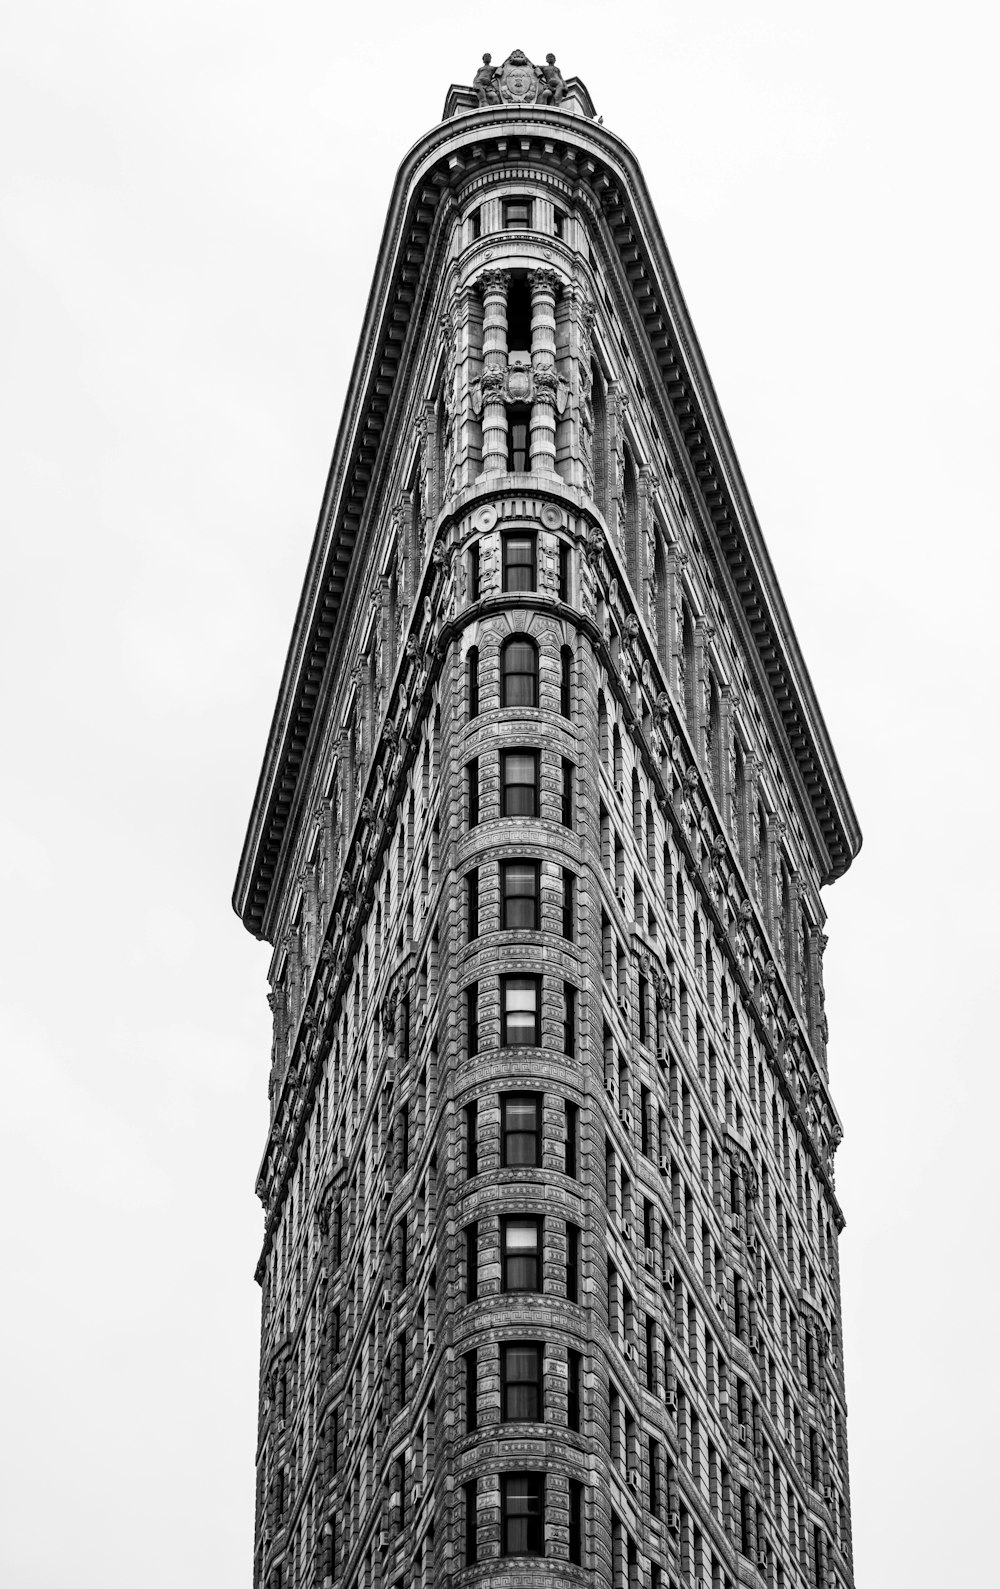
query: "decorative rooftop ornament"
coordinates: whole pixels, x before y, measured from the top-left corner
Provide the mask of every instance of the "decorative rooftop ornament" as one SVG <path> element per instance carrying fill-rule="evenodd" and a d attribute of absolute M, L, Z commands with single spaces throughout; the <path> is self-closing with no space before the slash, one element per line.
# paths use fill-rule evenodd
<path fill-rule="evenodd" d="M 493 67 L 490 52 L 483 55 L 483 64 L 476 72 L 473 83 L 479 105 L 502 104 L 545 104 L 560 105 L 565 95 L 566 89 L 564 79 L 552 53 L 547 54 L 545 66 L 535 66 L 521 49 L 515 49 L 499 67 Z"/>

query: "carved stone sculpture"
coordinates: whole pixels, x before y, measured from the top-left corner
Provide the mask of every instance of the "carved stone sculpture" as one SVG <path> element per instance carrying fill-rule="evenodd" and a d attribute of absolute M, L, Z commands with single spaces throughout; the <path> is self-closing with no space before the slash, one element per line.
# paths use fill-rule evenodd
<path fill-rule="evenodd" d="M 491 65 L 491 54 L 487 52 L 482 57 L 483 64 L 477 71 L 473 80 L 473 86 L 476 92 L 479 105 L 496 104 L 500 102 L 495 79 L 499 70 Z"/>

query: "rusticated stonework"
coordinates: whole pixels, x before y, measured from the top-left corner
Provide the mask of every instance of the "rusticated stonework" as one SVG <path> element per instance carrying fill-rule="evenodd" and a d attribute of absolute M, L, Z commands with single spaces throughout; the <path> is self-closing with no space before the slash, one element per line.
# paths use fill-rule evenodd
<path fill-rule="evenodd" d="M 397 179 L 347 423 L 342 428 L 237 882 L 235 905 L 249 928 L 272 943 L 271 1124 L 257 1186 L 265 1216 L 255 1581 L 266 1588 L 581 1584 L 848 1589 L 852 1581 L 834 1157 L 842 1133 L 829 1090 L 820 889 L 848 867 L 861 839 L 635 159 L 594 117 L 584 85 L 514 54 L 449 94 L 446 119 L 414 148 Z"/>

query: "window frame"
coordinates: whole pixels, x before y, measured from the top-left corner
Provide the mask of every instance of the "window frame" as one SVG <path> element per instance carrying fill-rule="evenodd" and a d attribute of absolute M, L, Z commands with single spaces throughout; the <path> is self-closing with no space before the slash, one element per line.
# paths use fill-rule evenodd
<path fill-rule="evenodd" d="M 542 1135 L 544 1104 L 544 1095 L 536 1091 L 513 1091 L 501 1093 L 500 1162 L 502 1168 L 521 1169 L 540 1168 L 542 1164 Z M 532 1130 L 513 1126 L 509 1123 L 509 1112 L 514 1104 L 523 1104 L 529 1101 L 533 1105 L 535 1123 Z M 533 1154 L 530 1159 L 512 1158 L 510 1154 L 509 1142 L 511 1138 L 531 1138 L 533 1142 Z"/>
<path fill-rule="evenodd" d="M 501 1047 L 540 1047 L 542 1039 L 542 977 L 536 974 L 510 973 L 500 977 L 501 1009 Z M 529 986 L 534 995 L 534 1015 L 533 1036 L 526 1041 L 511 1037 L 509 1024 L 512 1013 L 508 1003 L 508 994 L 515 991 L 527 991 Z"/>
<path fill-rule="evenodd" d="M 544 1386 L 545 1364 L 545 1343 L 540 1341 L 510 1341 L 500 1343 L 500 1419 L 502 1423 L 544 1423 L 545 1409 Z M 509 1356 L 515 1353 L 533 1353 L 535 1358 L 533 1374 L 527 1377 L 512 1378 L 509 1366 Z M 511 1412 L 510 1394 L 525 1390 L 533 1395 L 533 1411 L 525 1413 Z"/>
<path fill-rule="evenodd" d="M 540 751 L 531 747 L 509 747 L 500 751 L 500 792 L 501 816 L 510 819 L 537 819 L 540 815 Z M 515 756 L 532 760 L 532 783 L 514 782 L 509 775 L 508 770 Z M 532 797 L 532 810 L 510 810 L 509 799 L 512 791 L 530 789 Z"/>
<path fill-rule="evenodd" d="M 543 1265 L 544 1215 L 519 1215 L 500 1216 L 501 1293 L 506 1294 L 541 1294 L 543 1290 Z M 535 1236 L 535 1247 L 533 1252 L 522 1250 L 512 1254 L 508 1250 L 508 1231 L 517 1226 L 534 1228 Z M 534 1274 L 535 1284 L 516 1285 L 510 1284 L 510 1264 L 515 1263 L 533 1261 L 535 1266 Z"/>
<path fill-rule="evenodd" d="M 500 930 L 511 931 L 540 931 L 541 924 L 540 862 L 529 858 L 512 858 L 500 862 Z M 519 867 L 524 876 L 530 875 L 531 885 L 530 892 L 519 892 L 511 887 L 511 878 Z M 511 919 L 512 907 L 516 904 L 531 904 L 530 920 L 520 921 Z"/>
<path fill-rule="evenodd" d="M 500 1557 L 545 1557 L 545 1472 L 516 1471 L 501 1473 L 501 1502 Z M 525 1543 L 523 1548 L 514 1548 L 512 1541 L 513 1528 L 523 1521 Z M 524 1497 L 513 1497 L 511 1491 L 514 1484 L 524 1487 Z M 514 1499 L 522 1503 L 515 1513 L 511 1508 Z"/>
<path fill-rule="evenodd" d="M 508 636 L 500 647 L 500 709 L 520 708 L 536 709 L 539 705 L 539 648 L 537 643 L 530 635 L 519 631 Z M 530 653 L 532 665 L 530 669 L 509 667 L 507 659 L 519 647 Z M 525 692 L 530 699 L 522 700 L 510 697 L 517 692 L 516 681 L 530 680 L 530 688 Z"/>
<path fill-rule="evenodd" d="M 534 593 L 537 589 L 537 534 L 531 529 L 505 531 L 501 537 L 502 592 L 507 593 Z M 526 543 L 530 549 L 530 557 L 524 561 L 513 562 L 511 558 L 511 549 L 519 543 Z M 530 583 L 511 583 L 512 570 L 524 570 L 530 574 Z"/>

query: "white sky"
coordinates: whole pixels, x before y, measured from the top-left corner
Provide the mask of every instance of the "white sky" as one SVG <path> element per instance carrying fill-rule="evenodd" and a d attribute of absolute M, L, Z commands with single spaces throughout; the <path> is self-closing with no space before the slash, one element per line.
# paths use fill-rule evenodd
<path fill-rule="evenodd" d="M 228 901 L 396 165 L 438 116 L 450 81 L 469 81 L 482 51 L 554 51 L 641 160 L 866 836 L 856 868 L 828 894 L 832 1083 L 848 1134 L 838 1158 L 857 1576 L 866 1585 L 985 1583 L 995 1563 L 997 1380 L 996 1044 L 991 996 L 997 986 L 997 519 L 990 475 L 997 435 L 997 23 L 985 5 L 728 3 L 349 6 L 248 0 L 32 1 L 0 23 L 4 336 L 2 342 L 4 779 L 2 872 L 4 1273 L 0 1581 L 14 1589 L 248 1589 L 251 1569 L 260 1214 L 253 1187 L 266 1121 L 268 953 L 238 925 Z"/>

